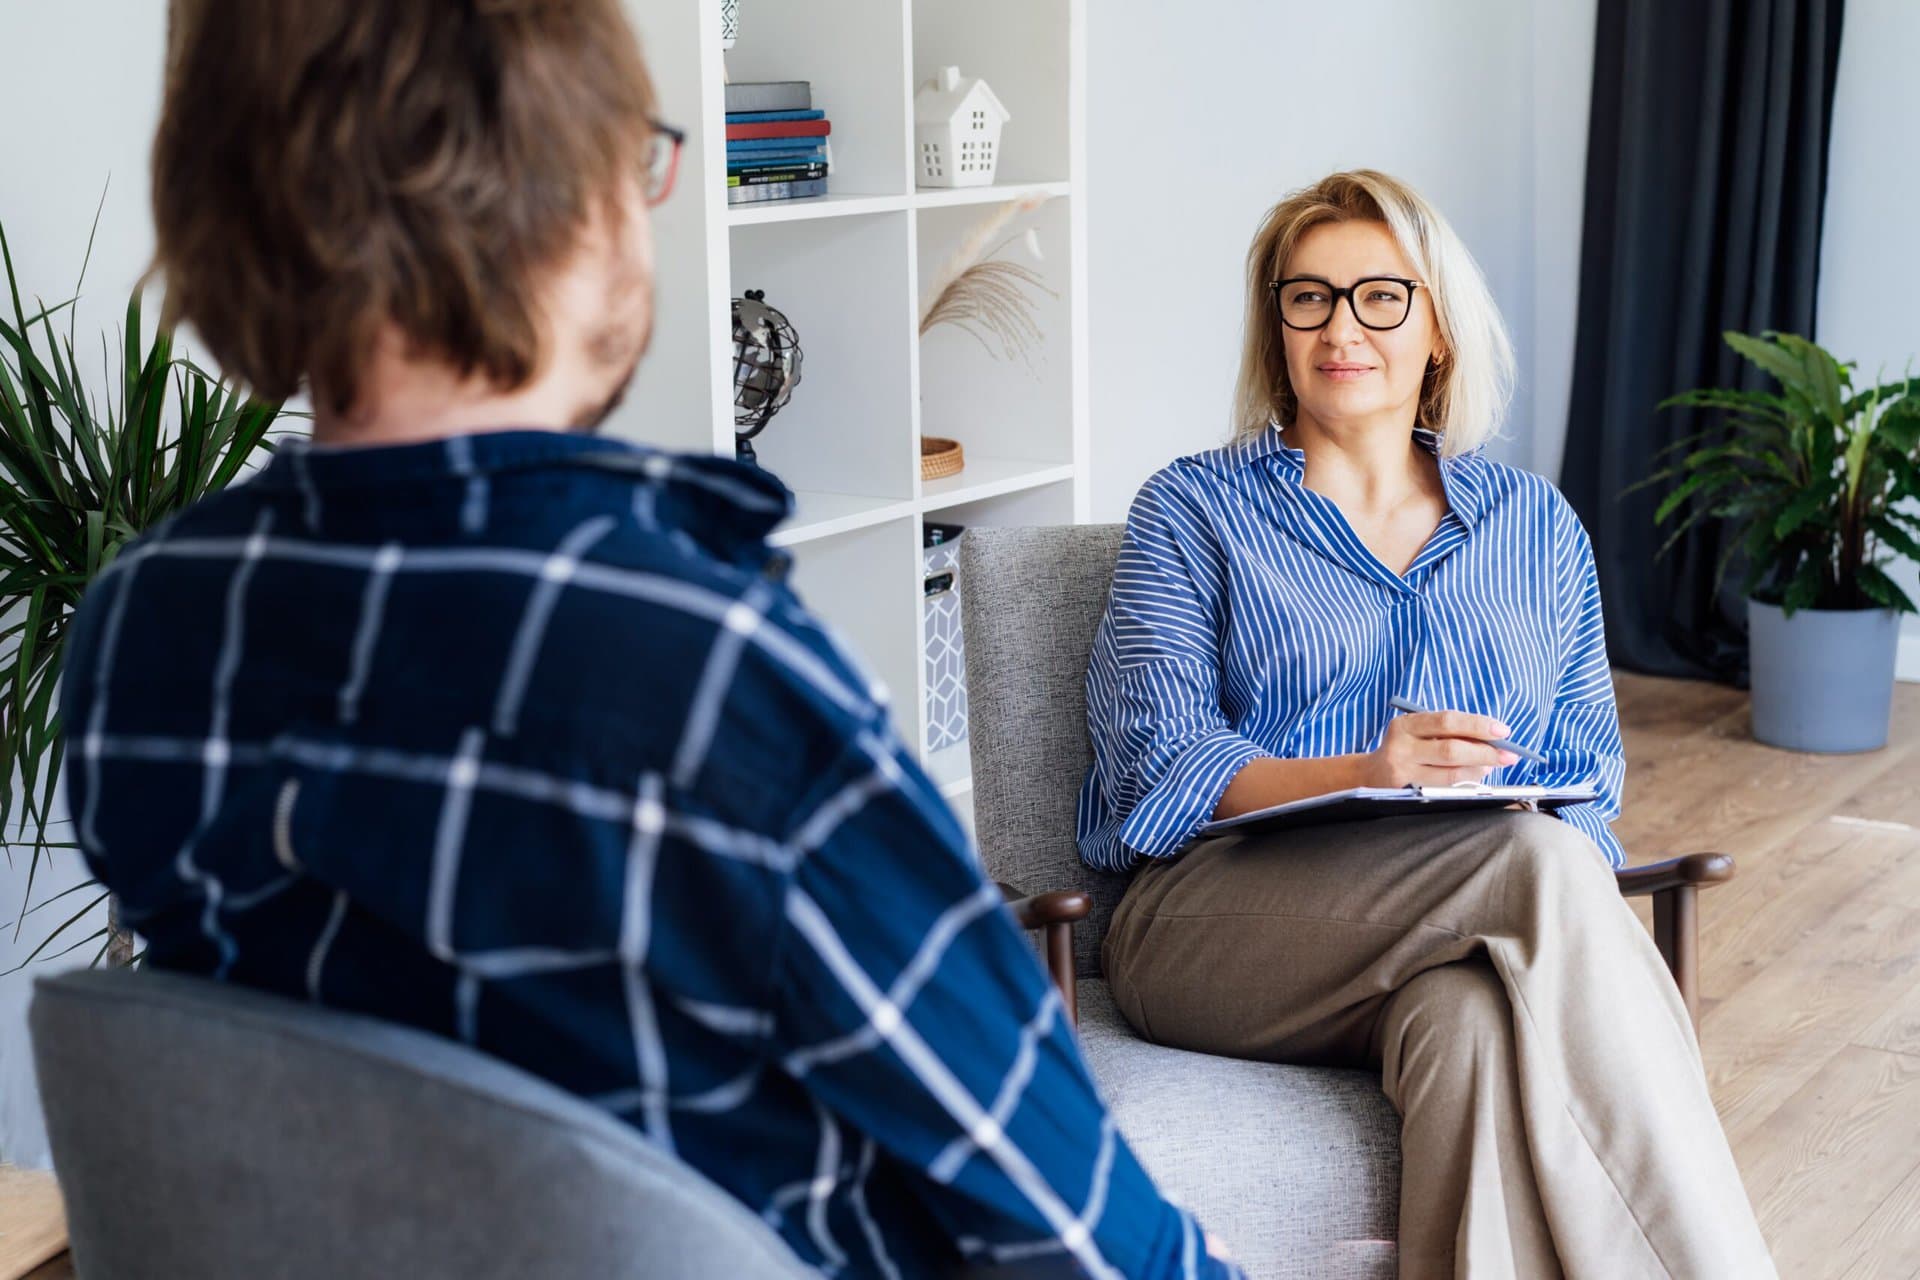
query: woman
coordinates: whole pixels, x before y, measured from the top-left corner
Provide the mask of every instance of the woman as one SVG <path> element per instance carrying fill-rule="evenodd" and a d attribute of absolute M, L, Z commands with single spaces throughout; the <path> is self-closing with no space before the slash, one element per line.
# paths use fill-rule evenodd
<path fill-rule="evenodd" d="M 1762 1277 L 1775 1274 L 1710 1099 L 1692 1023 L 1656 948 L 1613 882 L 1625 855 L 1607 825 L 1619 812 L 1623 762 L 1590 544 L 1574 513 L 1548 482 L 1482 457 L 1511 389 L 1512 350 L 1478 268 L 1452 230 L 1418 194 L 1379 172 L 1335 174 L 1273 208 L 1250 249 L 1236 441 L 1158 472 L 1136 499 L 1086 684 L 1095 761 L 1081 796 L 1080 847 L 1089 864 L 1135 874 L 1104 943 L 1104 968 L 1121 1009 L 1144 1037 L 1175 1046 L 1265 1060 L 1374 1065 L 1402 1119 L 1401 1275 Z M 1596 784 L 1597 801 L 1560 810 L 1417 817 L 1191 842 L 1203 822 L 1346 787 L 1479 782 Z M 1508 737 L 1545 757 L 1539 765 L 1488 744 Z M 1396 716 L 1390 697 L 1441 710 Z"/>

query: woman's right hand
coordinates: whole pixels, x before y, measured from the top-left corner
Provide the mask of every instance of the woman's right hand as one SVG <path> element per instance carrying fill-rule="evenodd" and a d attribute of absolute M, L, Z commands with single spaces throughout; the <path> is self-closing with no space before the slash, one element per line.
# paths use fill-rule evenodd
<path fill-rule="evenodd" d="M 1489 740 L 1510 737 L 1511 728 L 1489 717 L 1451 711 L 1398 714 L 1388 725 L 1381 746 L 1363 757 L 1364 785 L 1376 787 L 1436 786 L 1482 781 L 1493 769 L 1518 762 L 1518 755 L 1491 746 Z"/>

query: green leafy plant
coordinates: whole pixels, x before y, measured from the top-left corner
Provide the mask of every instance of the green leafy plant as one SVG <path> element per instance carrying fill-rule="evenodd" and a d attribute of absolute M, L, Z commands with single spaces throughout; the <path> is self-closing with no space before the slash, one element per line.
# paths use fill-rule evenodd
<path fill-rule="evenodd" d="M 1840 610 L 1883 608 L 1915 613 L 1916 605 L 1883 569 L 1893 553 L 1920 559 L 1920 516 L 1909 503 L 1920 496 L 1920 377 L 1855 390 L 1852 369 L 1811 340 L 1773 331 L 1752 335 L 1728 331 L 1722 336 L 1732 349 L 1776 381 L 1779 391 L 1702 388 L 1671 397 L 1658 407 L 1718 410 L 1724 421 L 1664 449 L 1661 456 L 1682 455 L 1636 486 L 1679 480 L 1655 511 L 1657 524 L 1685 513 L 1659 551 L 1664 555 L 1686 531 L 1707 518 L 1730 521 L 1737 533 L 1719 564 L 1716 582 L 1722 581 L 1735 553 L 1746 552 L 1745 594 L 1792 612 L 1805 608 Z"/>
<path fill-rule="evenodd" d="M 53 851 L 76 846 L 49 838 L 64 746 L 55 693 L 69 624 L 86 587 L 128 542 L 150 527 L 233 481 L 259 449 L 271 449 L 269 434 L 281 408 L 246 396 L 176 353 L 172 331 L 162 328 L 143 344 L 140 290 L 127 303 L 123 329 L 113 342 L 101 336 L 102 381 L 91 388 L 85 383 L 74 333 L 73 299 L 29 313 L 23 305 L 9 245 L 0 227 L 0 260 L 4 263 L 11 320 L 0 314 L 0 771 L 19 785 L 0 788 L 0 828 L 10 865 L 18 849 L 29 859 L 25 897 L 12 925 L 16 939 L 27 915 L 64 898 L 63 913 L 83 900 L 21 963 L 30 963 L 69 934 L 109 895 L 94 881 L 75 886 L 36 906 L 31 901 L 34 880 Z M 66 945 L 67 952 L 93 941 L 122 963 L 132 957 L 129 939 L 111 924 Z M 64 335 L 53 323 L 66 310 Z"/>

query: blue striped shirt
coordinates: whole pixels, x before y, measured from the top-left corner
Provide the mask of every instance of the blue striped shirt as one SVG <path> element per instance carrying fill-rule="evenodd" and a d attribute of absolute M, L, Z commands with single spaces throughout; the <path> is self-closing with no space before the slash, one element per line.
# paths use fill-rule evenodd
<path fill-rule="evenodd" d="M 1304 484 L 1304 454 L 1271 428 L 1257 437 L 1179 460 L 1149 479 L 1132 507 L 1105 617 L 1097 633 L 1085 685 L 1094 761 L 1080 795 L 1078 835 L 1083 859 L 1098 869 L 1125 870 L 1140 859 L 1175 855 L 1209 818 L 1235 773 L 1256 757 L 1311 758 L 1370 751 L 1381 745 L 1395 694 L 1421 705 L 1493 716 L 1513 728 L 1513 739 L 1547 757 L 1494 770 L 1491 784 L 1597 784 L 1599 800 L 1557 811 L 1591 838 L 1615 868 L 1626 862 L 1609 824 L 1620 812 L 1624 764 L 1591 544 L 1575 513 L 1549 481 L 1473 453 L 1439 462 L 1449 511 L 1403 576 L 1393 573 L 1366 548 L 1336 505 Z M 1437 455 L 1437 438 L 1418 431 L 1415 438 Z"/>
<path fill-rule="evenodd" d="M 129 547 L 91 587 L 75 621 L 62 683 L 72 800 L 84 854 L 146 941 L 148 962 L 418 1026 L 474 1045 L 600 1105 L 764 1215 L 805 1262 L 839 1277 L 941 1275 L 952 1257 L 1032 1258 L 1106 1277 L 1220 1276 L 1191 1217 L 1162 1200 L 1099 1100 L 1059 1000 L 937 791 L 901 747 L 880 692 L 798 602 L 764 536 L 790 510 L 788 494 L 763 473 L 715 458 L 683 458 L 556 432 L 503 432 L 390 449 L 283 449 L 255 479 L 212 498 Z"/>

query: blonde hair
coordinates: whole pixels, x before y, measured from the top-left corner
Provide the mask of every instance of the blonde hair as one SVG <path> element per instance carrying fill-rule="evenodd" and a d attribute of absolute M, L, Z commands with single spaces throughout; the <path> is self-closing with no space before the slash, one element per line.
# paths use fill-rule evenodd
<path fill-rule="evenodd" d="M 1247 256 L 1245 332 L 1234 405 L 1236 439 L 1258 436 L 1272 424 L 1290 426 L 1299 405 L 1287 373 L 1281 324 L 1269 287 L 1306 231 L 1325 223 L 1359 220 L 1384 222 L 1432 298 L 1438 330 L 1447 354 L 1438 367 L 1429 367 L 1423 379 L 1415 425 L 1440 434 L 1442 456 L 1457 456 L 1481 446 L 1497 433 L 1512 393 L 1516 367 L 1511 341 L 1476 261 L 1439 212 L 1409 186 L 1376 170 L 1356 170 L 1332 174 L 1313 185 L 1290 194 L 1266 214 Z"/>

